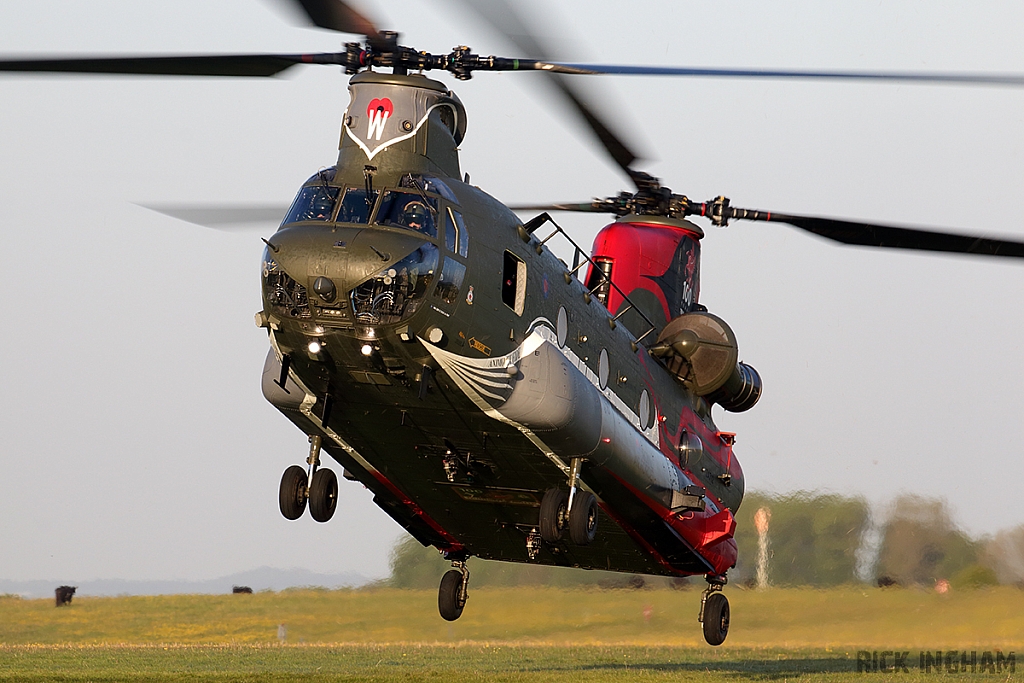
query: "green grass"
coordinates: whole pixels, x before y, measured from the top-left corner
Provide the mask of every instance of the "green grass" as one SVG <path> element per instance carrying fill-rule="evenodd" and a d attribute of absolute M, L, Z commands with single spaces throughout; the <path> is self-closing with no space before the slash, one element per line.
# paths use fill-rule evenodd
<path fill-rule="evenodd" d="M 302 680 L 459 681 L 775 680 L 838 681 L 861 679 L 855 668 L 857 650 L 910 649 L 909 673 L 899 675 L 899 681 L 937 676 L 917 672 L 917 650 L 995 650 L 1024 653 L 1024 592 L 1010 588 L 949 593 L 848 587 L 823 591 L 776 589 L 762 593 L 728 588 L 734 622 L 726 646 L 713 649 L 702 642 L 696 618 L 699 591 L 635 590 L 484 589 L 473 591 L 462 620 L 449 624 L 437 616 L 435 592 L 384 589 L 352 591 L 291 591 L 250 595 L 76 598 L 70 607 L 54 608 L 52 600 L 0 599 L 0 680 L 80 681 L 165 680 L 254 681 Z M 938 673 L 944 681 L 1007 677 L 1000 675 Z M 287 626 L 287 645 L 277 644 L 277 627 Z"/>
<path fill-rule="evenodd" d="M 883 680 L 887 677 L 856 672 L 855 654 L 814 650 L 749 649 L 725 647 L 720 649 L 626 646 L 470 645 L 298 646 L 0 646 L 0 681 L 159 681 L 182 680 L 209 681 L 545 681 L 745 681 L 783 680 L 818 681 Z M 916 681 L 938 677 L 945 681 L 966 681 L 978 679 L 1018 679 L 1019 675 L 920 673 L 912 660 L 908 673 L 899 674 L 898 680 Z"/>

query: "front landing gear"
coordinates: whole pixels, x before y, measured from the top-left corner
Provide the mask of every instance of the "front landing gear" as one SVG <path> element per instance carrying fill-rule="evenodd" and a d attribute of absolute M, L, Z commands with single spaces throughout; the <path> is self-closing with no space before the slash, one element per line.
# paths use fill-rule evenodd
<path fill-rule="evenodd" d="M 286 519 L 295 520 L 301 517 L 306 507 L 308 495 L 308 485 L 307 472 L 300 466 L 294 465 L 287 468 L 282 477 L 279 493 L 279 503 L 281 512 Z"/>
<path fill-rule="evenodd" d="M 468 597 L 469 572 L 464 559 L 452 560 L 453 569 L 446 572 L 443 576 L 439 587 L 438 602 L 439 613 L 446 621 L 455 621 L 461 616 Z"/>
<path fill-rule="evenodd" d="M 709 585 L 702 595 L 701 606 L 699 620 L 702 624 L 704 637 L 707 643 L 713 646 L 722 645 L 728 633 L 730 621 L 730 610 L 728 600 L 721 591 L 725 582 L 725 575 L 721 576 L 707 576 Z"/>
<path fill-rule="evenodd" d="M 286 469 L 282 477 L 279 492 L 279 505 L 283 516 L 290 520 L 299 519 L 305 510 L 308 500 L 311 515 L 317 522 L 326 522 L 331 519 L 336 509 L 339 490 L 337 477 L 331 469 L 319 468 L 320 462 L 319 455 L 322 444 L 322 436 L 312 434 L 309 438 L 310 444 L 310 454 L 307 460 L 308 470 L 298 465 L 294 465 Z"/>

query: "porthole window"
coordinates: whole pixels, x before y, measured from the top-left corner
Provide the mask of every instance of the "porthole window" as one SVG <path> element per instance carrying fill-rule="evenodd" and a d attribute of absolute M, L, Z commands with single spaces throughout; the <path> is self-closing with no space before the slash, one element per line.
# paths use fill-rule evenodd
<path fill-rule="evenodd" d="M 640 431 L 646 431 L 651 423 L 651 403 L 648 391 L 644 389 L 641 394 L 638 407 L 639 411 Z"/>
<path fill-rule="evenodd" d="M 602 349 L 600 354 L 599 363 L 599 384 L 601 389 L 604 390 L 607 386 L 610 370 L 610 366 L 608 354 L 606 350 Z"/>
<path fill-rule="evenodd" d="M 697 435 L 684 430 L 680 437 L 678 449 L 680 464 L 684 467 L 692 469 L 699 463 L 703 455 L 703 445 L 701 440 Z"/>
<path fill-rule="evenodd" d="M 558 313 L 556 327 L 557 342 L 560 348 L 564 347 L 566 343 L 568 332 L 568 321 L 566 311 L 564 307 L 560 307 Z"/>

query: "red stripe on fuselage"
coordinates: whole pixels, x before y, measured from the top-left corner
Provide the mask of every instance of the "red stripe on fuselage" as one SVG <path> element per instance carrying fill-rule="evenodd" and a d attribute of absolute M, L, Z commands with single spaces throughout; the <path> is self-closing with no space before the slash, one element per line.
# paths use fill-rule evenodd
<path fill-rule="evenodd" d="M 717 538 L 714 542 L 704 545 L 696 541 L 698 535 L 702 540 L 706 533 L 705 527 L 698 529 L 690 520 L 698 522 L 702 527 L 706 526 L 707 519 L 721 514 L 697 516 L 694 512 L 691 517 L 681 517 L 652 499 L 613 473 L 609 472 L 619 483 L 655 513 L 691 545 L 692 551 L 713 568 L 715 574 L 724 574 L 736 561 L 735 542 L 731 537 L 727 539 Z M 720 544 L 724 540 L 732 541 L 732 551 L 731 556 L 718 552 L 706 554 L 700 550 L 707 550 Z M 727 512 L 727 508 L 721 508 L 722 512 Z M 662 557 L 655 552 L 656 559 Z"/>
<path fill-rule="evenodd" d="M 420 518 L 450 544 L 442 549 L 450 552 L 463 549 L 464 545 L 459 542 L 455 537 L 448 532 L 429 516 L 410 498 L 376 469 L 371 469 L 370 472 L 375 479 L 383 485 L 404 504 L 412 510 L 414 515 Z"/>

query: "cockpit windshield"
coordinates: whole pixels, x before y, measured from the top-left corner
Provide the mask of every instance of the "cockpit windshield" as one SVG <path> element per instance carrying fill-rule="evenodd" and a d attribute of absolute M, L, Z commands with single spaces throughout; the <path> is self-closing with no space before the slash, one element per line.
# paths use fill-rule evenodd
<path fill-rule="evenodd" d="M 368 194 L 366 189 L 351 187 L 346 189 L 337 217 L 337 222 L 357 223 L 362 224 L 367 223 L 374 204 L 379 194 L 379 191 L 372 191 Z"/>
<path fill-rule="evenodd" d="M 383 270 L 350 292 L 351 303 L 353 312 L 360 323 L 373 325 L 394 323 L 410 316 L 418 310 L 437 273 L 439 258 L 438 247 L 429 243 L 424 243 L 407 257 Z"/>
<path fill-rule="evenodd" d="M 340 193 L 340 188 L 324 185 L 303 187 L 299 192 L 288 211 L 282 225 L 303 221 L 330 221 L 333 213 L 334 207 Z"/>
<path fill-rule="evenodd" d="M 436 220 L 438 213 L 437 200 L 422 193 L 388 190 L 384 195 L 377 213 L 376 222 L 383 225 L 407 228 L 423 233 L 431 237 L 437 237 Z"/>

